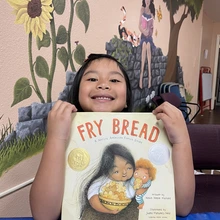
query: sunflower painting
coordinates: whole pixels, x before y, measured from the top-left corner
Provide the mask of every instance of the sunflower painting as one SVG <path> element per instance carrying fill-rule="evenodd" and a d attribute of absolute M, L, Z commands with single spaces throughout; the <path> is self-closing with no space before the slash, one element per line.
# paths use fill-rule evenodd
<path fill-rule="evenodd" d="M 52 0 L 7 0 L 8 3 L 14 8 L 14 12 L 16 15 L 16 21 L 14 21 L 18 24 L 24 24 L 24 27 L 27 34 L 32 33 L 35 38 L 38 36 L 42 41 L 43 37 L 43 33 L 44 35 L 46 32 L 46 26 L 45 24 L 49 22 L 52 18 L 51 13 L 54 9 L 52 5 Z"/>
<path fill-rule="evenodd" d="M 28 51 L 30 72 L 32 81 L 31 83 L 27 77 L 23 77 L 17 80 L 14 86 L 14 99 L 11 105 L 11 107 L 28 98 L 35 92 L 41 103 L 48 103 L 52 102 L 52 88 L 54 76 L 56 69 L 57 59 L 62 63 L 65 71 L 66 71 L 69 65 L 72 72 L 76 71 L 75 66 L 77 64 L 81 65 L 85 58 L 85 50 L 82 44 L 80 44 L 78 39 L 74 39 L 77 44 L 71 44 L 72 40 L 71 37 L 74 15 L 84 24 L 85 32 L 88 30 L 90 19 L 90 12 L 87 0 L 81 0 L 71 1 L 70 5 L 71 9 L 69 15 L 69 21 L 68 30 L 64 25 L 60 25 L 56 31 L 55 23 L 56 15 L 62 15 L 65 10 L 66 4 L 65 0 L 6 0 L 13 9 L 16 16 L 15 23 L 18 24 L 24 24 L 25 32 L 29 35 L 28 40 Z M 33 52 L 33 39 L 34 37 L 39 51 L 40 51 L 42 47 L 47 48 L 52 46 L 51 60 L 51 64 L 42 56 L 40 55 L 35 58 Z M 47 93 L 44 97 L 38 84 L 38 77 L 47 81 Z M 51 27 L 47 29 L 47 24 Z"/>

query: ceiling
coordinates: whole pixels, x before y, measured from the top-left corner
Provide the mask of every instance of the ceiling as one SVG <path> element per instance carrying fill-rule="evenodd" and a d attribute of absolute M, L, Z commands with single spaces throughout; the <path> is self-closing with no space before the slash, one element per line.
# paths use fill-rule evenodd
<path fill-rule="evenodd" d="M 220 0 L 204 0 L 203 7 L 204 5 L 204 13 L 214 22 L 220 22 Z"/>

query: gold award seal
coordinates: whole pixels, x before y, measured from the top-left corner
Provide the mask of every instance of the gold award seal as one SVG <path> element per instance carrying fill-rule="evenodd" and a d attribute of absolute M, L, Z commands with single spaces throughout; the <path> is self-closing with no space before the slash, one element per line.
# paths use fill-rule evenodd
<path fill-rule="evenodd" d="M 69 153 L 68 158 L 68 163 L 71 168 L 76 171 L 81 171 L 85 169 L 89 164 L 90 160 L 90 156 L 88 152 L 83 148 L 76 148 L 74 149 Z"/>

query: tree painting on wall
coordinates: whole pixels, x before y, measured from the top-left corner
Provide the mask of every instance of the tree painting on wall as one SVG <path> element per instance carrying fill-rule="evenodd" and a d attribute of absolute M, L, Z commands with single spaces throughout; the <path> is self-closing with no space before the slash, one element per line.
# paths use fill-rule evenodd
<path fill-rule="evenodd" d="M 203 0 L 173 0 L 163 0 L 163 2 L 165 2 L 170 15 L 170 35 L 168 47 L 168 55 L 167 66 L 164 79 L 162 80 L 165 82 L 175 82 L 177 81 L 176 76 L 176 67 L 177 51 L 179 32 L 182 24 L 185 19 L 190 15 L 192 23 L 195 19 L 198 19 L 203 2 Z M 183 12 L 179 21 L 177 22 L 174 21 L 174 15 L 177 13 L 181 6 L 185 7 L 184 8 Z"/>

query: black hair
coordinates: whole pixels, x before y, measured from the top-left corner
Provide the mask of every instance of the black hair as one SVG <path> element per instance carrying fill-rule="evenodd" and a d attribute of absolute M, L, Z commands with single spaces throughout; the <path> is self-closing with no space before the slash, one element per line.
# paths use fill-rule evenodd
<path fill-rule="evenodd" d="M 121 40 L 123 37 L 123 33 L 127 34 L 125 35 L 128 36 L 128 34 L 125 28 L 126 27 L 122 27 L 122 29 L 119 24 L 118 29 Z"/>
<path fill-rule="evenodd" d="M 132 94 L 131 90 L 130 81 L 127 74 L 125 69 L 121 63 L 115 58 L 114 57 L 107 54 L 90 54 L 78 71 L 75 77 L 71 88 L 69 93 L 67 101 L 75 105 L 78 110 L 78 112 L 83 112 L 83 110 L 79 102 L 79 88 L 82 77 L 84 73 L 88 67 L 92 62 L 92 61 L 105 58 L 115 61 L 122 72 L 124 76 L 126 83 L 127 90 L 126 93 L 126 103 L 127 107 L 122 110 L 122 112 L 127 112 L 131 111 L 132 107 L 131 104 L 131 98 Z"/>
<path fill-rule="evenodd" d="M 150 0 L 150 4 L 149 7 L 150 11 L 155 18 L 155 11 L 154 0 Z M 145 9 L 146 5 L 145 0 L 142 0 L 142 7 L 144 7 Z"/>
<path fill-rule="evenodd" d="M 102 155 L 101 161 L 100 162 L 99 169 L 96 175 L 91 179 L 90 184 L 96 179 L 102 176 L 106 176 L 107 177 L 112 169 L 113 169 L 114 165 L 115 156 L 119 156 L 123 158 L 128 161 L 128 163 L 132 165 L 133 169 L 135 168 L 135 164 L 134 159 L 132 155 L 129 150 L 125 147 L 119 144 L 113 143 L 115 144 L 108 145 L 105 149 Z"/>
<path fill-rule="evenodd" d="M 86 206 L 88 206 L 88 200 L 87 198 L 88 190 L 92 183 L 100 177 L 102 177 L 102 176 L 107 178 L 114 167 L 114 164 L 115 156 L 117 156 L 121 157 L 127 161 L 132 167 L 134 172 L 135 168 L 135 162 L 133 157 L 131 153 L 126 147 L 122 145 L 117 143 L 112 143 L 114 144 L 107 145 L 102 154 L 101 160 L 98 166 L 98 168 L 93 176 L 88 182 L 85 186 L 82 194 L 81 201 L 82 206 L 81 211 L 81 216 Z"/>

